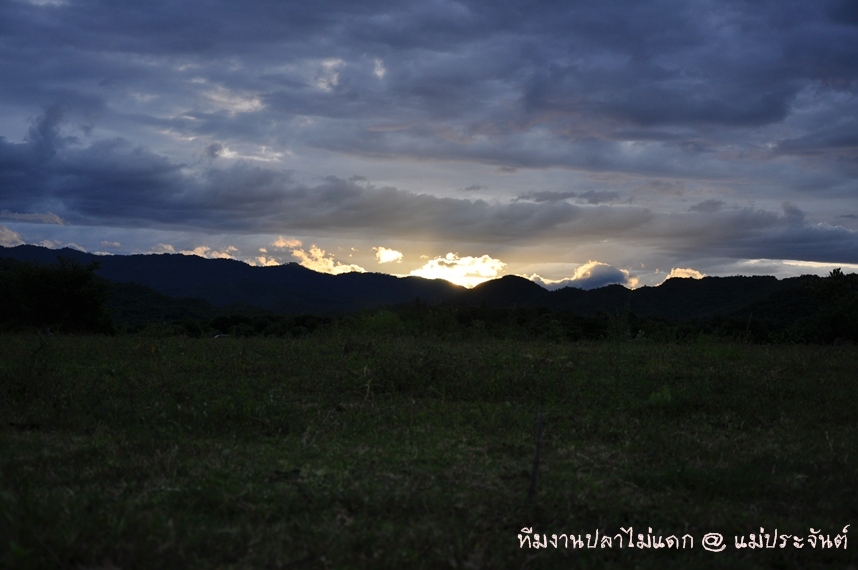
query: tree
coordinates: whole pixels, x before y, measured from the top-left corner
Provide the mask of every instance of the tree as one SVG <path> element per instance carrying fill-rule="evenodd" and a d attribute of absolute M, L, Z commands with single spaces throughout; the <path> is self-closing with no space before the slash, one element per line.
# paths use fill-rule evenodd
<path fill-rule="evenodd" d="M 821 310 L 811 323 L 811 328 L 818 342 L 830 343 L 840 341 L 858 342 L 858 274 L 845 275 L 839 267 L 830 272 L 828 277 L 821 280 L 815 287 L 813 292 L 823 303 Z"/>
<path fill-rule="evenodd" d="M 20 263 L 5 266 L 0 275 L 0 291 L 3 297 L 0 316 L 0 324 L 7 329 L 45 329 L 71 333 L 77 332 L 108 333 L 113 332 L 113 327 L 106 309 L 107 291 L 106 282 L 95 274 L 99 262 L 83 265 L 69 258 L 59 257 L 56 265 L 40 265 L 33 263 Z"/>

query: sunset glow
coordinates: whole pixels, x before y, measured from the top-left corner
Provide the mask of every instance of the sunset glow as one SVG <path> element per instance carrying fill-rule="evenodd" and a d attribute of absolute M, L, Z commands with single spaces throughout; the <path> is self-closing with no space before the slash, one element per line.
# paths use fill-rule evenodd
<path fill-rule="evenodd" d="M 216 3 L 202 12 L 185 1 L 152 0 L 143 12 L 100 0 L 16 0 L 0 3 L 2 34 L 0 116 L 0 245 L 39 244 L 115 255 L 170 252 L 235 259 L 263 267 L 293 262 L 326 273 L 364 271 L 447 279 L 469 287 L 503 275 L 524 275 L 546 288 L 657 285 L 666 278 L 752 274 L 785 277 L 858 266 L 858 12 L 845 0 L 779 3 L 585 2 L 550 4 L 406 1 L 382 6 L 335 0 L 324 5 L 290 2 Z"/>
<path fill-rule="evenodd" d="M 499 276 L 506 266 L 503 262 L 485 255 L 478 257 L 461 257 L 452 252 L 443 257 L 438 257 L 428 261 L 421 268 L 411 271 L 411 275 L 432 279 L 444 279 L 458 285 L 471 288 L 479 284 Z"/>

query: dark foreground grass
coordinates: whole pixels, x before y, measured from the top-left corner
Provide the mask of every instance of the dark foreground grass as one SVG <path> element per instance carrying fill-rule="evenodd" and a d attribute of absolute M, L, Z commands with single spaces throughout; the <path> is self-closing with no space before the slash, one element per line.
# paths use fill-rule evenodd
<path fill-rule="evenodd" d="M 3 337 L 0 343 L 0 567 L 5 568 L 772 568 L 855 567 L 855 540 L 849 548 L 835 538 L 858 519 L 856 429 L 858 350 L 854 347 L 775 347 L 719 344 L 675 345 L 647 343 L 539 344 L 494 341 L 461 343 L 380 337 L 370 339 L 333 335 L 299 340 Z M 535 501 L 527 501 L 534 459 L 538 409 L 546 417 Z M 681 548 L 628 548 L 629 533 L 645 541 L 677 537 Z M 736 549 L 736 535 L 748 542 L 763 529 L 780 548 Z M 520 547 L 525 528 L 548 538 L 548 548 Z M 725 550 L 712 553 L 701 544 L 707 532 L 724 536 Z M 803 538 L 801 550 L 780 536 L 784 533 Z M 600 548 L 585 547 L 598 529 Z M 810 528 L 831 538 L 825 548 Z M 569 541 L 569 535 L 582 538 L 584 549 Z"/>

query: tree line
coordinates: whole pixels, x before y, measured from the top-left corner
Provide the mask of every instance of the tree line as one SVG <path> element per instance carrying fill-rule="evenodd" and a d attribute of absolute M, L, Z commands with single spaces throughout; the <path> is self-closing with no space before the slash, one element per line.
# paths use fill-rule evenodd
<path fill-rule="evenodd" d="M 173 299 L 140 285 L 111 283 L 97 276 L 98 262 L 83 264 L 63 257 L 53 266 L 0 259 L 0 332 L 30 331 L 103 334 L 134 333 L 204 337 L 225 334 L 238 337 L 255 336 L 292 337 L 341 331 L 355 334 L 431 336 L 455 341 L 484 338 L 530 339 L 554 342 L 595 341 L 645 341 L 692 342 L 703 336 L 757 343 L 815 343 L 858 342 L 858 274 L 845 275 L 839 268 L 832 271 L 826 278 L 810 280 L 805 286 L 776 295 L 731 314 L 696 320 L 669 320 L 657 317 L 641 317 L 627 310 L 606 311 L 590 316 L 540 307 L 502 307 L 428 303 L 418 298 L 411 303 L 337 316 L 303 315 L 278 315 L 253 307 L 218 308 L 196 299 Z"/>

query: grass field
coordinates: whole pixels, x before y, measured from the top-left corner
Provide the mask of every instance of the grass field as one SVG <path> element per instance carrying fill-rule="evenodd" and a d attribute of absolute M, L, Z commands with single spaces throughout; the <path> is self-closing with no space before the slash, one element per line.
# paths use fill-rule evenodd
<path fill-rule="evenodd" d="M 856 568 L 856 544 L 836 546 L 846 524 L 858 530 L 858 347 L 760 346 L 706 342 L 684 345 L 632 341 L 562 344 L 474 340 L 458 343 L 429 339 L 331 334 L 293 340 L 5 336 L 0 346 L 0 568 L 750 568 Z M 628 533 L 692 539 L 693 546 L 682 548 L 628 548 Z M 763 528 L 785 548 L 736 548 L 736 535 L 748 541 Z M 567 535 L 545 548 L 520 547 L 524 528 L 541 535 Z M 540 409 L 544 417 L 535 496 L 530 497 Z M 713 553 L 702 545 L 707 532 L 723 535 L 725 550 Z M 611 547 L 586 548 L 586 535 L 597 532 L 612 539 Z M 569 535 L 581 536 L 585 548 L 563 547 Z M 825 548 L 810 529 L 831 537 Z M 783 533 L 804 539 L 800 550 Z"/>

